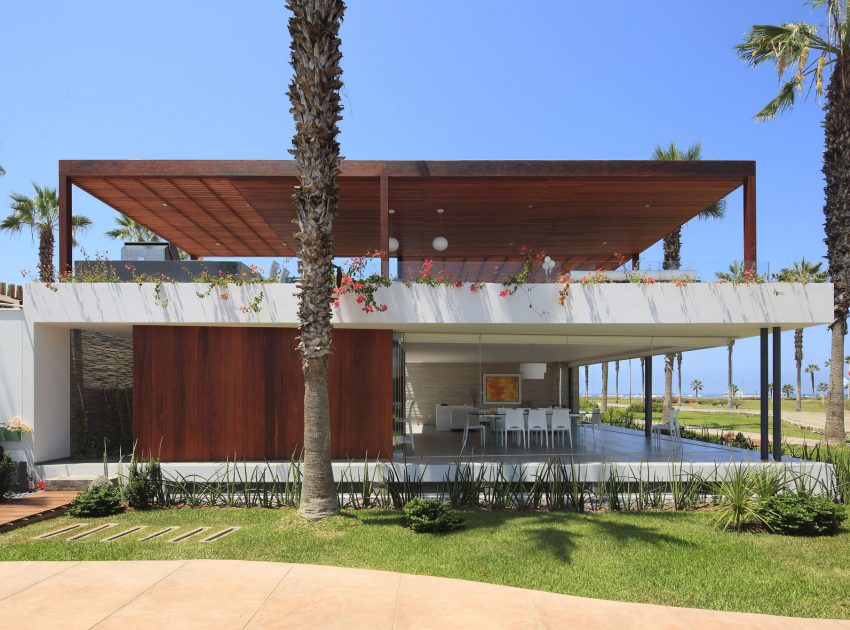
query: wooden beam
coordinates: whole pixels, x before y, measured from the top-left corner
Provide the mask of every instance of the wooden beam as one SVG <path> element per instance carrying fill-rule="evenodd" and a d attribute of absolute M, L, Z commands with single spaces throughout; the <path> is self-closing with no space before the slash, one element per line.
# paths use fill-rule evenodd
<path fill-rule="evenodd" d="M 384 173 L 380 177 L 379 209 L 380 215 L 380 238 L 381 274 L 384 278 L 389 278 L 389 178 Z"/>
<path fill-rule="evenodd" d="M 753 174 L 745 177 L 743 181 L 743 229 L 744 243 L 743 260 L 745 269 L 755 270 L 757 265 L 757 240 L 756 236 L 757 229 L 756 206 L 756 176 Z"/>
<path fill-rule="evenodd" d="M 59 257 L 59 263 L 58 276 L 71 272 L 73 263 L 72 204 L 72 178 L 62 173 L 60 167 L 59 186 L 59 237 L 58 241 Z"/>
<path fill-rule="evenodd" d="M 755 175 L 755 161 L 684 161 L 622 160 L 584 161 L 562 160 L 412 161 L 371 161 L 343 160 L 340 166 L 340 177 L 447 177 L 626 177 L 668 179 L 725 179 L 729 178 L 740 179 Z M 297 177 L 297 171 L 293 160 L 61 160 L 60 171 L 71 177 L 253 177 L 262 178 Z"/>

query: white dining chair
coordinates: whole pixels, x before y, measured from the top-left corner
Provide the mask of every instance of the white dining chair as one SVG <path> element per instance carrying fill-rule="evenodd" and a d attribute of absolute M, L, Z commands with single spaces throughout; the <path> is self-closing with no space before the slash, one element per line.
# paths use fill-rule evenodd
<path fill-rule="evenodd" d="M 590 424 L 593 434 L 593 439 L 595 444 L 596 438 L 596 434 L 597 430 L 601 431 L 602 429 L 601 413 L 598 407 L 595 407 L 591 414 Z"/>
<path fill-rule="evenodd" d="M 480 444 L 482 448 L 486 446 L 486 436 L 487 426 L 481 423 L 476 420 L 476 424 L 470 424 L 470 415 L 467 410 L 464 428 L 461 452 L 465 449 L 468 438 L 468 435 L 471 430 L 480 432 Z"/>
<path fill-rule="evenodd" d="M 508 434 L 512 432 L 516 434 L 516 438 L 518 443 L 525 447 L 527 441 L 526 436 L 524 414 L 521 409 L 508 409 L 505 418 L 503 433 L 503 446 L 507 448 Z"/>
<path fill-rule="evenodd" d="M 532 435 L 537 434 L 539 443 L 544 443 L 547 449 L 549 447 L 548 432 L 545 409 L 531 409 L 528 416 L 527 435 L 528 441 L 530 446 Z"/>
<path fill-rule="evenodd" d="M 403 438 L 404 443 L 409 443 L 411 448 L 411 452 L 415 452 L 415 443 L 412 420 L 412 415 L 415 403 L 415 400 L 411 400 L 408 408 L 408 412 L 404 419 L 405 423 L 406 434 Z"/>
<path fill-rule="evenodd" d="M 675 444 L 679 443 L 681 441 L 681 437 L 678 419 L 680 409 L 675 408 L 670 411 L 668 418 L 668 422 L 653 424 L 651 428 L 651 432 L 654 438 L 658 441 L 659 445 L 662 432 L 668 433 Z"/>
<path fill-rule="evenodd" d="M 555 437 L 556 431 L 560 436 L 560 444 L 565 444 L 565 437 L 569 438 L 569 443 L 572 448 L 571 420 L 570 409 L 563 409 L 557 408 L 552 410 L 551 423 L 551 436 L 553 447 L 555 443 Z"/>

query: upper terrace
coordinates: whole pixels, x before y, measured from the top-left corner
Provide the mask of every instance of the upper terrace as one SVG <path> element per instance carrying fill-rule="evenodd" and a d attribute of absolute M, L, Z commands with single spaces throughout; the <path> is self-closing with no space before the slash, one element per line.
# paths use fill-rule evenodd
<path fill-rule="evenodd" d="M 507 270 L 520 261 L 520 244 L 545 252 L 559 265 L 555 272 L 576 269 L 617 269 L 624 258 L 633 259 L 672 230 L 698 215 L 707 206 L 743 186 L 743 262 L 751 266 L 757 263 L 755 165 L 752 161 L 347 161 L 341 162 L 339 205 L 334 227 L 337 257 L 352 257 L 379 250 L 383 275 L 389 276 L 391 257 L 397 260 L 399 277 L 408 277 L 425 257 L 449 265 L 459 280 L 501 281 Z M 293 237 L 295 212 L 291 194 L 298 181 L 293 161 L 60 161 L 60 272 L 72 269 L 71 219 L 74 185 L 147 227 L 195 257 L 295 256 L 297 245 Z"/>

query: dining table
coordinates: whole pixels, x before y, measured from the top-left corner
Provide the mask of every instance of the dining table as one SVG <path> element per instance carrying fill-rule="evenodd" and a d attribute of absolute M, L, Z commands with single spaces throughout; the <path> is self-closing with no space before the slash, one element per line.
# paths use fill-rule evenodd
<path fill-rule="evenodd" d="M 477 416 L 479 423 L 485 425 L 491 433 L 498 435 L 503 431 L 506 414 L 484 409 L 473 409 L 467 413 L 472 416 Z M 574 428 L 578 426 L 584 419 L 590 417 L 590 412 L 580 411 L 570 413 L 571 420 Z M 552 409 L 546 409 L 547 429 L 551 430 L 551 423 Z M 526 428 L 527 430 L 528 415 L 529 409 L 523 408 Z"/>

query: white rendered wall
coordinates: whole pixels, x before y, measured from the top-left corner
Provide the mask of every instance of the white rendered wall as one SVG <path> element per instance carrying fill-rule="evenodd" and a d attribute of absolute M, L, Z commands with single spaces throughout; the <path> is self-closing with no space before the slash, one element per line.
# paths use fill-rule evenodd
<path fill-rule="evenodd" d="M 24 315 L 22 310 L 2 309 L 0 313 L 0 422 L 7 422 L 10 418 L 17 416 L 29 423 L 28 419 L 24 418 L 23 402 L 24 398 L 22 364 L 24 340 Z"/>
<path fill-rule="evenodd" d="M 70 342 L 69 329 L 64 327 L 36 324 L 25 329 L 25 342 L 23 382 L 25 395 L 24 406 L 25 417 L 33 429 L 33 460 L 41 462 L 70 456 Z"/>

